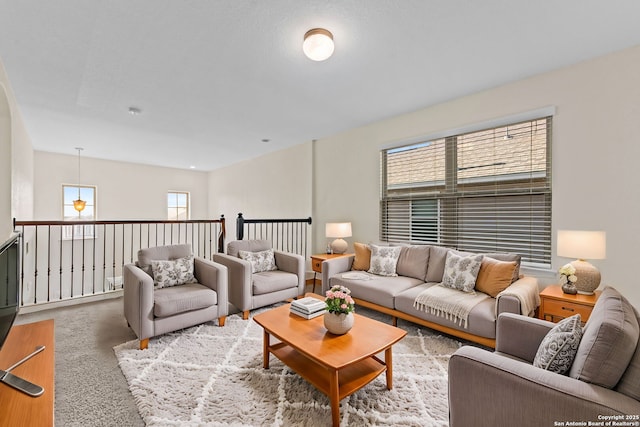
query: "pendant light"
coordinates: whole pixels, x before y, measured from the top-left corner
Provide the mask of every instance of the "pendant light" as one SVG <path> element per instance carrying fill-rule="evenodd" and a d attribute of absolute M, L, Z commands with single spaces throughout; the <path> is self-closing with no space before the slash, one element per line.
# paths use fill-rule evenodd
<path fill-rule="evenodd" d="M 86 205 L 86 201 L 83 201 L 80 196 L 80 157 L 81 151 L 84 149 L 81 147 L 77 147 L 75 148 L 78 152 L 78 183 L 77 181 L 78 187 L 78 199 L 73 201 L 73 205 L 75 210 L 79 212 L 83 211 Z"/>

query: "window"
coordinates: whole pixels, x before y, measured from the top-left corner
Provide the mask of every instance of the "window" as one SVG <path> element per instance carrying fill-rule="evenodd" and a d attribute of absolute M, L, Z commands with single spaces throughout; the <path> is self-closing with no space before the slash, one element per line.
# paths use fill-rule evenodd
<path fill-rule="evenodd" d="M 381 154 L 381 174 L 382 180 L 380 236 L 383 241 L 422 243 L 441 245 L 474 252 L 511 252 L 520 254 L 529 265 L 549 267 L 551 263 L 551 116 L 542 118 L 447 136 L 402 147 L 383 150 Z"/>
<path fill-rule="evenodd" d="M 167 216 L 168 220 L 189 220 L 189 192 L 169 192 L 167 199 L 168 202 L 167 206 L 168 212 Z"/>
<path fill-rule="evenodd" d="M 92 221 L 96 219 L 96 186 L 77 186 L 63 185 L 63 221 Z M 94 238 L 94 226 L 90 224 L 85 225 L 79 224 L 71 226 L 66 226 L 62 228 L 62 237 L 64 240 L 88 238 Z M 73 202 L 79 198 L 86 201 L 85 208 L 80 212 L 74 209 Z"/>

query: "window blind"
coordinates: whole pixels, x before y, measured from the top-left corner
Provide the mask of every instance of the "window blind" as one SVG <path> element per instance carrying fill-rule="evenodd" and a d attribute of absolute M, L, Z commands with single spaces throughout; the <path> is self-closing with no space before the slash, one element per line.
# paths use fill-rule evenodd
<path fill-rule="evenodd" d="M 380 236 L 382 241 L 436 244 L 474 252 L 511 252 L 520 254 L 525 262 L 534 265 L 551 266 L 551 116 L 527 121 L 425 141 L 407 146 L 381 150 L 381 207 Z"/>

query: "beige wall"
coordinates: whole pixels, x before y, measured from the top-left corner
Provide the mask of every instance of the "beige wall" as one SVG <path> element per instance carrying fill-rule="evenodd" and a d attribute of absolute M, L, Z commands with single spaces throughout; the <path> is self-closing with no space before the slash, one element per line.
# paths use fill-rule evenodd
<path fill-rule="evenodd" d="M 454 100 L 317 141 L 314 147 L 314 245 L 314 250 L 321 251 L 326 243 L 321 225 L 331 221 L 352 221 L 354 237 L 347 241 L 374 241 L 378 239 L 379 185 L 379 152 L 382 145 L 482 122 L 549 106 L 556 107 L 553 126 L 553 272 L 536 272 L 546 284 L 554 279 L 557 268 L 571 260 L 555 256 L 555 236 L 558 229 L 606 230 L 607 234 L 607 259 L 592 262 L 601 269 L 604 284 L 611 284 L 619 289 L 640 308 L 640 288 L 637 284 L 636 258 L 640 252 L 640 198 L 636 187 L 640 179 L 639 161 L 640 157 L 640 86 L 637 82 L 640 74 L 640 46 L 587 62 Z"/>
<path fill-rule="evenodd" d="M 85 156 L 86 150 L 81 157 L 81 185 L 97 185 L 97 215 L 100 220 L 157 219 L 167 219 L 167 191 L 190 191 L 191 203 L 191 219 L 208 219 L 207 173 L 177 169 L 95 159 Z M 36 151 L 34 156 L 35 172 L 35 220 L 62 220 L 62 184 L 76 185 L 78 178 L 78 155 L 65 155 Z"/>
<path fill-rule="evenodd" d="M 227 219 L 227 242 L 235 239 L 235 219 L 240 212 L 247 218 L 305 218 L 311 216 L 312 206 L 311 182 L 312 148 L 311 143 L 305 143 L 286 149 L 271 153 L 261 157 L 209 172 L 209 213 L 214 216 L 224 214 Z"/>
<path fill-rule="evenodd" d="M 31 219 L 33 211 L 33 151 L 30 139 L 27 133 L 7 76 L 1 61 L 0 62 L 0 243 L 5 241 L 13 230 L 12 222 L 13 218 Z"/>

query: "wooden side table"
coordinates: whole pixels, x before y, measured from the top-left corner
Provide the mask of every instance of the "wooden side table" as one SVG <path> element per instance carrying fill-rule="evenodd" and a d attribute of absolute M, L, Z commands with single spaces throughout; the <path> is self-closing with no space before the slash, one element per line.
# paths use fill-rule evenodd
<path fill-rule="evenodd" d="M 325 253 L 321 254 L 317 254 L 311 255 L 311 266 L 314 273 L 313 284 L 313 288 L 312 293 L 315 293 L 316 279 L 316 273 L 322 273 L 322 265 L 323 261 L 330 259 L 351 256 L 355 255 L 351 253 L 339 254 L 328 254 Z"/>
<path fill-rule="evenodd" d="M 583 324 L 586 323 L 601 292 L 597 290 L 593 295 L 583 295 L 579 294 L 573 295 L 564 293 L 559 285 L 552 285 L 547 287 L 540 293 L 541 303 L 539 310 L 539 318 L 553 322 L 557 322 L 563 319 L 579 313 Z"/>
<path fill-rule="evenodd" d="M 5 369 L 32 352 L 40 345 L 45 345 L 44 350 L 13 370 L 12 373 L 44 388 L 43 394 L 38 397 L 32 397 L 4 384 L 0 384 L 0 426 L 54 426 L 54 352 L 54 321 L 50 319 L 33 323 L 13 326 L 0 353 L 0 369 Z"/>

